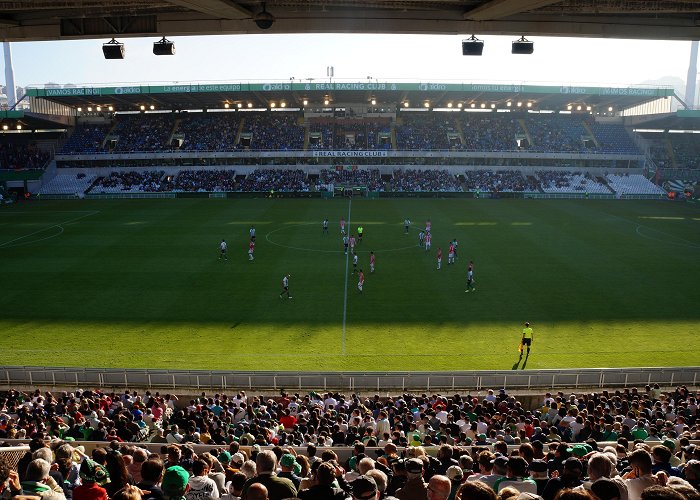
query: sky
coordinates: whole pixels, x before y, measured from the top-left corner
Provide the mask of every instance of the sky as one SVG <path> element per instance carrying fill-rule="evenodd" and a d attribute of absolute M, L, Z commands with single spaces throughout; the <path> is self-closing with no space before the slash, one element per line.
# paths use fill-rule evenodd
<path fill-rule="evenodd" d="M 246 35 L 171 37 L 176 45 L 176 56 L 159 56 L 152 55 L 152 44 L 157 38 L 125 38 L 118 40 L 125 44 L 126 56 L 125 60 L 104 60 L 100 46 L 108 40 L 29 42 L 11 43 L 16 84 L 20 86 L 41 85 L 50 82 L 62 84 L 97 84 L 167 82 L 255 81 L 326 80 L 326 67 L 333 66 L 336 81 L 366 81 L 368 77 L 381 81 L 440 82 L 484 82 L 629 85 L 646 83 L 668 77 L 686 79 L 691 42 L 668 41 L 529 37 L 535 44 L 534 55 L 512 55 L 509 47 L 515 36 L 479 36 L 486 43 L 482 57 L 461 56 L 461 41 L 468 36 L 438 35 L 388 35 L 331 34 L 325 35 Z M 4 58 L 0 58 L 0 82 L 5 83 Z"/>

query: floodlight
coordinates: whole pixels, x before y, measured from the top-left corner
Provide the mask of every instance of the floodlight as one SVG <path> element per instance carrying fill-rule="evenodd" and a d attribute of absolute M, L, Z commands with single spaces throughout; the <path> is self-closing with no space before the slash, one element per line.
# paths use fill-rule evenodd
<path fill-rule="evenodd" d="M 578 105 L 576 108 L 577 111 L 581 111 L 582 107 L 581 105 Z"/>
<path fill-rule="evenodd" d="M 586 106 L 586 110 L 589 111 L 593 110 L 592 109 L 592 107 L 590 106 Z"/>
<path fill-rule="evenodd" d="M 263 3 L 263 7 L 261 12 L 256 15 L 253 19 L 255 23 L 260 29 L 265 30 L 269 29 L 274 23 L 276 19 L 273 15 L 266 11 L 265 3 Z"/>
<path fill-rule="evenodd" d="M 480 109 L 484 109 L 486 107 L 485 103 L 481 103 L 480 107 L 482 108 Z"/>
<path fill-rule="evenodd" d="M 330 102 L 328 98 L 327 98 L 325 99 L 324 100 L 324 105 L 329 105 L 329 101 Z"/>
<path fill-rule="evenodd" d="M 175 55 L 175 49 L 174 42 L 170 41 L 163 37 L 160 41 L 154 42 L 153 47 L 153 54 L 157 56 L 170 55 Z"/>
<path fill-rule="evenodd" d="M 507 107 L 511 107 L 512 105 L 512 103 L 513 102 L 509 101 L 506 103 Z"/>
<path fill-rule="evenodd" d="M 155 107 L 152 103 L 149 107 L 150 110 L 154 110 L 155 108 Z"/>
<path fill-rule="evenodd" d="M 229 109 L 230 107 L 229 103 L 224 103 L 224 107 L 225 109 Z"/>
<path fill-rule="evenodd" d="M 527 107 L 530 108 L 532 107 L 533 103 L 531 102 L 527 102 Z"/>
<path fill-rule="evenodd" d="M 239 102 L 238 104 L 237 102 L 237 107 L 238 109 L 242 108 L 243 104 Z"/>
<path fill-rule="evenodd" d="M 567 105 L 567 110 L 570 110 L 568 111 L 572 110 L 572 105 Z"/>
<path fill-rule="evenodd" d="M 252 102 L 249 102 L 247 105 L 248 108 L 252 108 L 253 106 Z"/>
<path fill-rule="evenodd" d="M 22 125 L 18 123 L 16 126 L 17 131 L 18 130 L 21 130 L 22 129 Z"/>
<path fill-rule="evenodd" d="M 447 105 L 448 108 L 452 108 L 453 107 L 453 103 L 451 102 L 450 101 Z"/>
<path fill-rule="evenodd" d="M 87 109 L 88 112 L 92 112 L 93 108 L 90 106 L 88 106 Z"/>
<path fill-rule="evenodd" d="M 78 107 L 77 110 L 78 112 L 82 112 L 82 107 Z"/>
<path fill-rule="evenodd" d="M 275 108 L 276 106 L 275 102 L 271 102 L 270 105 L 271 108 Z"/>
<path fill-rule="evenodd" d="M 471 108 L 475 108 L 475 103 L 471 103 L 470 106 Z"/>
<path fill-rule="evenodd" d="M 463 103 L 461 102 L 459 102 L 457 106 L 461 109 L 463 107 Z"/>
<path fill-rule="evenodd" d="M 425 101 L 424 103 L 424 107 L 427 108 L 431 107 L 430 106 L 430 105 L 429 101 Z"/>
<path fill-rule="evenodd" d="M 283 109 L 284 108 L 286 107 L 286 102 L 281 102 L 280 105 Z"/>
<path fill-rule="evenodd" d="M 10 128 L 9 127 L 7 124 L 3 124 L 2 127 L 3 130 L 6 131 Z"/>
<path fill-rule="evenodd" d="M 403 105 L 404 105 L 405 108 L 408 108 L 409 107 L 409 103 L 408 101 L 404 101 Z"/>
<path fill-rule="evenodd" d="M 534 43 L 530 41 L 526 40 L 524 36 L 517 40 L 512 42 L 512 54 L 532 54 L 534 51 Z"/>
<path fill-rule="evenodd" d="M 613 111 L 613 107 L 611 106 L 608 107 L 608 112 L 612 112 Z"/>
<path fill-rule="evenodd" d="M 141 111 L 145 111 L 146 108 L 145 105 L 140 105 L 140 109 Z"/>
<path fill-rule="evenodd" d="M 101 106 L 97 106 L 96 109 L 97 112 L 101 112 L 101 108 L 102 110 Z"/>
<path fill-rule="evenodd" d="M 306 106 L 308 105 L 308 99 L 303 99 L 303 105 Z"/>
<path fill-rule="evenodd" d="M 113 38 L 110 42 L 104 43 L 102 47 L 103 53 L 105 59 L 124 59 L 125 53 L 124 45 Z"/>
<path fill-rule="evenodd" d="M 483 51 L 484 42 L 478 39 L 473 35 L 467 39 L 462 41 L 462 52 L 464 56 L 481 56 Z"/>
<path fill-rule="evenodd" d="M 522 102 L 518 101 L 520 102 L 517 102 L 517 107 L 522 107 Z"/>
<path fill-rule="evenodd" d="M 376 99 L 374 98 L 371 99 L 371 104 L 374 105 L 376 105 Z"/>
<path fill-rule="evenodd" d="M 495 109 L 496 108 L 496 104 L 493 103 L 490 105 L 491 109 Z"/>

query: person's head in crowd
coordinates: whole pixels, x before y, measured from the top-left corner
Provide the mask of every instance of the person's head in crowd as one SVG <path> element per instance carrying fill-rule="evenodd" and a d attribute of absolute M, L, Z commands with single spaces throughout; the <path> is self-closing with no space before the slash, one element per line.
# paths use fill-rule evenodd
<path fill-rule="evenodd" d="M 372 469 L 366 472 L 366 477 L 371 477 L 375 482 L 381 498 L 384 494 L 388 486 L 388 479 L 387 475 L 383 472 L 377 469 Z"/>
<path fill-rule="evenodd" d="M 508 471 L 507 469 L 509 460 L 506 456 L 497 456 L 492 460 L 493 470 L 493 474 L 497 475 L 506 476 Z"/>
<path fill-rule="evenodd" d="M 637 477 L 642 477 L 640 476 L 651 474 L 652 470 L 652 457 L 645 449 L 635 449 L 629 456 L 629 464 L 632 469 L 633 474 Z"/>
<path fill-rule="evenodd" d="M 688 499 L 686 500 L 700 500 L 700 491 L 693 487 L 693 485 L 687 481 L 679 477 L 672 476 L 668 478 L 666 485 L 671 488 L 680 493 Z"/>
<path fill-rule="evenodd" d="M 209 470 L 209 466 L 205 460 L 201 459 L 198 459 L 193 462 L 192 471 L 194 476 L 204 476 L 208 474 Z"/>
<path fill-rule="evenodd" d="M 607 477 L 602 477 L 599 479 L 594 481 L 591 485 L 591 491 L 595 498 L 599 500 L 621 500 L 621 494 L 618 485 L 611 479 Z"/>
<path fill-rule="evenodd" d="M 462 484 L 455 497 L 456 500 L 498 500 L 498 497 L 492 488 L 480 481 L 467 481 Z"/>
<path fill-rule="evenodd" d="M 448 477 L 443 475 L 433 475 L 428 482 L 428 492 L 427 494 L 428 500 L 446 500 L 450 495 L 452 487 L 452 483 Z"/>
<path fill-rule="evenodd" d="M 145 461 L 141 466 L 141 475 L 142 481 L 151 484 L 157 484 L 162 478 L 164 471 L 164 465 L 161 459 L 156 456 Z"/>
<path fill-rule="evenodd" d="M 357 470 L 360 475 L 366 475 L 369 470 L 375 469 L 375 462 L 372 458 L 368 457 L 363 457 L 357 464 Z"/>
<path fill-rule="evenodd" d="M 608 455 L 604 453 L 597 452 L 589 457 L 587 469 L 588 477 L 592 482 L 604 477 L 609 478 L 613 475 L 614 468 L 613 464 Z"/>
<path fill-rule="evenodd" d="M 242 496 L 244 485 L 248 478 L 243 473 L 239 472 L 235 472 L 231 477 L 230 481 L 228 484 L 228 490 L 229 494 L 233 496 L 238 497 Z"/>
<path fill-rule="evenodd" d="M 257 475 L 257 469 L 256 462 L 252 460 L 246 460 L 240 468 L 240 472 L 244 473 L 248 479 Z"/>
<path fill-rule="evenodd" d="M 111 482 L 125 487 L 129 482 L 129 474 L 123 459 L 120 453 L 112 451 L 107 452 L 105 467 L 109 473 Z"/>
<path fill-rule="evenodd" d="M 585 489 L 575 489 L 563 488 L 555 495 L 554 500 L 593 500 L 593 496 Z"/>
<path fill-rule="evenodd" d="M 268 474 L 274 473 L 276 469 L 277 463 L 277 458 L 273 451 L 267 450 L 263 450 L 265 451 L 260 451 L 257 455 L 255 463 L 256 463 L 256 467 L 257 475 Z"/>
<path fill-rule="evenodd" d="M 245 456 L 240 452 L 236 452 L 230 456 L 230 460 L 229 463 L 232 468 L 236 469 L 240 469 L 246 460 L 245 461 Z"/>
<path fill-rule="evenodd" d="M 679 492 L 668 486 L 655 485 L 645 488 L 641 494 L 641 500 L 687 500 L 686 497 Z"/>
<path fill-rule="evenodd" d="M 85 458 L 81 464 L 79 470 L 79 476 L 83 484 L 95 483 L 101 486 L 110 482 L 110 478 L 106 469 L 101 465 L 91 459 Z"/>
<path fill-rule="evenodd" d="M 40 448 L 32 453 L 32 457 L 34 460 L 39 459 L 43 459 L 49 463 L 53 463 L 53 455 L 51 450 L 47 447 L 43 448 Z"/>
<path fill-rule="evenodd" d="M 111 498 L 113 500 L 142 500 L 141 490 L 135 486 L 131 485 L 128 485 L 116 492 Z"/>
<path fill-rule="evenodd" d="M 247 491 L 247 495 L 246 496 L 247 500 L 268 500 L 268 491 L 266 486 L 260 483 L 251 484 Z"/>
<path fill-rule="evenodd" d="M 574 457 L 568 457 L 564 462 L 562 473 L 562 475 L 570 478 L 577 479 L 581 478 L 583 474 L 583 465 L 581 461 Z"/>
<path fill-rule="evenodd" d="M 549 477 L 548 468 L 548 464 L 543 460 L 534 460 L 528 465 L 529 473 L 531 478 L 536 479 L 545 479 Z"/>
<path fill-rule="evenodd" d="M 526 477 L 528 470 L 528 464 L 524 458 L 517 456 L 513 456 L 508 459 L 507 468 L 507 477 Z"/>
<path fill-rule="evenodd" d="M 377 500 L 380 496 L 380 492 L 374 479 L 370 476 L 361 475 L 351 483 L 353 500 Z"/>
<path fill-rule="evenodd" d="M 25 477 L 26 481 L 35 482 L 43 482 L 48 478 L 51 467 L 50 463 L 43 459 L 40 458 L 32 460 L 28 465 Z"/>
<path fill-rule="evenodd" d="M 454 483 L 460 484 L 464 477 L 464 473 L 463 469 L 459 466 L 454 465 L 449 467 L 446 471 L 446 475 L 454 485 Z"/>
<path fill-rule="evenodd" d="M 105 448 L 95 448 L 92 452 L 91 454 L 92 460 L 104 466 L 106 464 L 107 452 Z"/>
<path fill-rule="evenodd" d="M 406 473 L 409 480 L 418 478 L 422 477 L 424 469 L 422 460 L 417 458 L 410 458 L 404 462 Z"/>
<path fill-rule="evenodd" d="M 669 463 L 672 456 L 672 452 L 667 446 L 661 445 L 657 445 L 652 447 L 652 456 L 654 463 L 659 464 L 665 464 Z"/>
<path fill-rule="evenodd" d="M 189 489 L 189 474 L 185 469 L 180 466 L 171 466 L 164 472 L 161 484 L 161 488 L 165 499 L 170 500 L 179 500 L 183 498 L 185 494 Z"/>
<path fill-rule="evenodd" d="M 508 487 L 502 488 L 499 492 L 498 496 L 499 500 L 504 500 L 513 499 L 517 498 L 520 493 L 516 488 L 510 486 Z"/>
<path fill-rule="evenodd" d="M 478 456 L 479 472 L 486 475 L 491 474 L 493 468 L 493 464 L 492 462 L 496 457 L 492 452 L 485 450 L 480 452 Z"/>

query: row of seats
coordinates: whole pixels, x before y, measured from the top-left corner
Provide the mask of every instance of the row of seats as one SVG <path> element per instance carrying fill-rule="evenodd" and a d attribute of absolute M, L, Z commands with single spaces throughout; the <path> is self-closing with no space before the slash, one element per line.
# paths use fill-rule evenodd
<path fill-rule="evenodd" d="M 286 192 L 331 191 L 337 186 L 362 186 L 371 191 L 416 192 L 526 192 L 635 195 L 663 195 L 666 191 L 640 174 L 610 174 L 595 176 L 589 173 L 552 170 L 539 170 L 532 175 L 516 170 L 468 170 L 457 176 L 444 169 L 395 169 L 390 177 L 383 179 L 378 169 L 354 169 L 334 170 L 322 169 L 316 180 L 310 179 L 307 173 L 300 169 L 257 169 L 246 176 L 236 177 L 235 170 L 182 170 L 173 175 L 160 171 L 115 171 L 106 176 L 97 176 L 90 173 L 70 174 L 59 173 L 39 190 L 43 194 L 158 192 L 227 192 L 231 191 L 258 192 L 280 191 Z"/>
<path fill-rule="evenodd" d="M 411 150 L 501 151 L 524 150 L 536 152 L 597 152 L 639 154 L 639 150 L 622 125 L 600 124 L 588 115 L 533 114 L 521 113 L 463 113 L 425 112 L 401 113 L 393 123 L 389 118 L 351 118 L 347 119 L 317 118 L 304 119 L 300 112 L 249 112 L 245 113 L 163 113 L 118 115 L 113 124 L 78 126 L 62 149 L 63 154 L 106 152 L 147 152 L 181 150 L 185 151 L 294 150 L 312 149 L 323 150 L 363 150 L 386 149 Z M 391 145 L 394 133 L 395 146 Z"/>

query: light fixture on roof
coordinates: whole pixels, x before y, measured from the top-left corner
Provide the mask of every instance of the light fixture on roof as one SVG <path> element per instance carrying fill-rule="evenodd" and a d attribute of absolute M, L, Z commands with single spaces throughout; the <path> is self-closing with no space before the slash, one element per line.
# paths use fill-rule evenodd
<path fill-rule="evenodd" d="M 568 104 L 570 105 L 567 105 L 567 110 L 571 111 L 572 109 L 572 105 Z"/>
<path fill-rule="evenodd" d="M 591 111 L 592 109 L 593 108 L 589 105 L 590 106 L 586 106 L 586 111 Z"/>
<path fill-rule="evenodd" d="M 371 99 L 371 103 L 373 106 L 376 105 L 376 99 L 374 97 Z"/>
<path fill-rule="evenodd" d="M 577 111 L 581 111 L 582 110 L 582 106 L 580 105 L 579 104 L 576 108 Z"/>
<path fill-rule="evenodd" d="M 487 106 L 486 105 L 485 103 L 481 103 L 480 108 L 483 109 Z"/>
<path fill-rule="evenodd" d="M 457 106 L 461 109 L 463 107 L 463 103 L 461 102 L 459 102 Z"/>
<path fill-rule="evenodd" d="M 474 34 L 471 37 L 462 41 L 462 52 L 464 56 L 481 56 L 483 51 L 484 43 L 483 41 L 476 38 Z"/>
<path fill-rule="evenodd" d="M 160 41 L 154 42 L 153 47 L 153 54 L 157 56 L 170 55 L 175 55 L 175 47 L 173 42 L 168 40 L 164 36 Z"/>
<path fill-rule="evenodd" d="M 534 43 L 528 40 L 523 36 L 517 40 L 512 42 L 512 54 L 532 54 L 534 51 Z"/>
<path fill-rule="evenodd" d="M 286 107 L 286 102 L 282 101 L 280 104 L 281 107 L 284 108 Z"/>
<path fill-rule="evenodd" d="M 324 100 L 324 105 L 329 105 L 330 101 L 328 97 L 327 96 Z"/>
<path fill-rule="evenodd" d="M 307 106 L 308 104 L 308 99 L 304 98 L 306 99 L 302 99 L 304 100 L 302 101 L 304 106 Z"/>
<path fill-rule="evenodd" d="M 265 30 L 271 28 L 274 23 L 276 19 L 273 15 L 266 11 L 266 5 L 267 4 L 263 3 L 261 12 L 255 15 L 253 19 L 258 28 Z"/>
<path fill-rule="evenodd" d="M 154 110 L 155 108 L 155 107 L 152 103 L 149 107 L 150 110 Z"/>
<path fill-rule="evenodd" d="M 225 104 L 224 102 L 224 107 L 225 109 L 229 109 L 230 107 L 230 105 L 227 101 Z"/>
<path fill-rule="evenodd" d="M 522 102 L 520 101 L 517 102 L 517 107 L 522 107 Z"/>
<path fill-rule="evenodd" d="M 82 112 L 82 107 L 78 107 L 77 110 L 78 112 Z"/>
<path fill-rule="evenodd" d="M 252 102 L 248 102 L 247 106 L 248 108 L 252 108 L 253 107 L 253 103 Z"/>
<path fill-rule="evenodd" d="M 3 130 L 6 131 L 10 128 L 9 127 L 7 124 L 3 124 L 2 127 Z"/>
<path fill-rule="evenodd" d="M 508 106 L 506 107 L 510 107 L 512 106 L 512 102 L 511 101 L 507 101 L 506 105 Z"/>
<path fill-rule="evenodd" d="M 276 107 L 276 103 L 275 102 L 271 102 L 270 105 L 271 108 L 275 108 Z"/>
<path fill-rule="evenodd" d="M 238 109 L 242 108 L 243 105 L 240 101 L 238 104 L 237 102 L 237 107 Z"/>
<path fill-rule="evenodd" d="M 101 106 L 97 106 L 96 109 L 97 112 L 101 112 L 102 109 Z"/>
<path fill-rule="evenodd" d="M 403 105 L 406 109 L 407 108 L 409 107 L 409 103 L 408 101 L 404 101 Z"/>
<path fill-rule="evenodd" d="M 608 107 L 608 112 L 612 112 L 613 111 L 613 107 L 611 106 Z"/>
<path fill-rule="evenodd" d="M 527 106 L 528 108 L 532 108 L 533 104 L 530 100 L 528 103 L 527 101 Z"/>
<path fill-rule="evenodd" d="M 114 107 L 110 105 L 108 108 L 108 111 L 112 112 L 114 111 Z"/>
<path fill-rule="evenodd" d="M 90 106 L 88 106 L 87 109 L 88 112 L 92 112 L 93 108 Z"/>
<path fill-rule="evenodd" d="M 493 103 L 490 105 L 491 109 L 495 109 L 496 107 L 496 105 L 497 104 Z"/>
<path fill-rule="evenodd" d="M 104 57 L 106 59 L 124 59 L 125 53 L 124 45 L 113 38 L 108 42 L 103 44 L 102 48 Z"/>
<path fill-rule="evenodd" d="M 452 102 L 448 102 L 447 106 L 448 108 L 452 108 L 453 107 L 453 103 Z"/>
<path fill-rule="evenodd" d="M 425 101 L 424 103 L 424 107 L 427 108 L 431 107 L 430 106 L 430 105 L 429 101 Z"/>
<path fill-rule="evenodd" d="M 140 109 L 141 111 L 145 111 L 146 108 L 145 105 L 140 105 Z"/>
<path fill-rule="evenodd" d="M 470 105 L 470 106 L 472 109 L 475 108 L 476 104 L 475 106 L 475 103 L 472 102 Z"/>
<path fill-rule="evenodd" d="M 22 130 L 22 125 L 19 123 L 17 123 L 16 128 L 18 130 Z"/>

